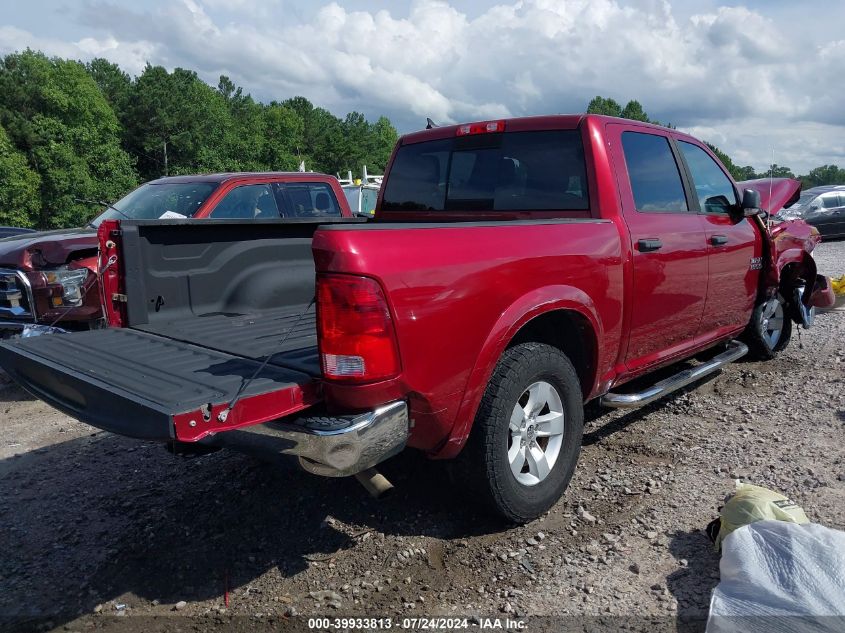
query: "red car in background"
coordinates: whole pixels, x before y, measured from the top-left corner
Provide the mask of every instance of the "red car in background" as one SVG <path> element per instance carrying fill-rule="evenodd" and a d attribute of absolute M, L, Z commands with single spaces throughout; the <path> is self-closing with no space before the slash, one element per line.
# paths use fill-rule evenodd
<path fill-rule="evenodd" d="M 86 227 L 18 235 L 0 240 L 0 333 L 4 336 L 44 332 L 53 327 L 69 330 L 86 330 L 104 325 L 97 273 L 97 228 L 104 219 L 135 220 L 197 219 L 206 218 L 252 220 L 288 218 L 336 218 L 353 216 L 336 178 L 322 174 L 295 172 L 271 172 L 267 173 L 227 173 L 165 177 L 144 184 L 113 204 Z"/>

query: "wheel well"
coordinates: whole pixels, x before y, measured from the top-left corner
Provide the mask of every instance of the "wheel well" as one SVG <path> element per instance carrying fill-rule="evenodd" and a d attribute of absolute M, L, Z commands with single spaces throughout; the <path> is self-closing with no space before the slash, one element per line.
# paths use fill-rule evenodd
<path fill-rule="evenodd" d="M 569 310 L 555 310 L 536 317 L 524 325 L 514 336 L 508 345 L 509 348 L 522 343 L 531 342 L 545 343 L 561 350 L 571 361 L 579 378 L 583 395 L 587 397 L 592 389 L 595 375 L 596 357 L 596 337 L 591 325 L 586 317 L 577 312 Z"/>
<path fill-rule="evenodd" d="M 814 260 L 807 254 L 801 262 L 790 262 L 783 267 L 780 273 L 778 290 L 784 298 L 786 302 L 787 315 L 797 324 L 803 323 L 801 307 L 795 303 L 794 298 L 793 288 L 800 285 L 804 287 L 804 292 L 800 301 L 806 305 L 809 301 L 815 285 L 816 268 Z"/>

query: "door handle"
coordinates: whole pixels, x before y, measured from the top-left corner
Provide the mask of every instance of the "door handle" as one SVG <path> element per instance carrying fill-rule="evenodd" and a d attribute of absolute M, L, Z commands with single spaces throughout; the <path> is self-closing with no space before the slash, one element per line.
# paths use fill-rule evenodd
<path fill-rule="evenodd" d="M 728 243 L 728 238 L 723 235 L 712 235 L 710 239 L 711 244 L 715 246 L 719 246 L 724 245 Z"/>
<path fill-rule="evenodd" d="M 648 238 L 646 239 L 639 239 L 637 245 L 638 243 L 638 250 L 642 252 L 649 252 L 659 250 L 663 245 L 661 240 L 656 238 Z"/>

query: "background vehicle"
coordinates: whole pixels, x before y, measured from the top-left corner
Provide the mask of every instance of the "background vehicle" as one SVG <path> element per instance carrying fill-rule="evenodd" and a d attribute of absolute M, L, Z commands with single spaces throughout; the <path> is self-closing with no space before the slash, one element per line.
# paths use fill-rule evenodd
<path fill-rule="evenodd" d="M 833 302 L 828 279 L 817 275 L 811 252 L 820 237 L 802 221 L 781 222 L 768 233 L 758 214 L 761 207 L 781 205 L 797 194 L 798 181 L 783 180 L 741 192 L 706 146 L 679 131 L 606 116 L 527 117 L 438 128 L 401 137 L 388 167 L 373 222 L 305 220 L 262 224 L 221 220 L 171 222 L 110 219 L 99 224 L 100 258 L 110 329 L 6 342 L 0 346 L 0 363 L 24 388 L 73 416 L 106 430 L 183 447 L 230 447 L 296 455 L 307 471 L 332 477 L 361 473 L 410 445 L 437 459 L 460 458 L 466 484 L 509 521 L 528 521 L 550 508 L 568 486 L 580 452 L 584 402 L 596 399 L 609 406 L 626 407 L 649 402 L 747 353 L 770 358 L 788 343 L 792 322 L 810 325 L 809 309 Z M 704 363 L 643 387 L 628 384 L 653 370 L 708 352 Z"/>
<path fill-rule="evenodd" d="M 87 227 L 36 233 L 30 232 L 0 241 L 0 331 L 7 336 L 22 331 L 25 326 L 36 324 L 78 330 L 100 327 L 104 322 L 97 275 L 97 242 L 96 229 L 104 219 L 142 219 L 224 218 L 250 220 L 350 217 L 351 212 L 335 178 L 321 173 L 274 173 L 227 173 L 168 177 L 146 183 L 111 205 Z"/>
<path fill-rule="evenodd" d="M 366 164 L 362 171 L 362 178 L 358 180 L 353 180 L 351 172 L 348 173 L 347 179 L 340 179 L 343 191 L 346 196 L 353 214 L 360 217 L 374 217 L 375 210 L 379 192 L 382 182 L 383 176 L 377 175 L 368 175 Z"/>
<path fill-rule="evenodd" d="M 36 231 L 33 229 L 18 227 L 8 227 L 4 226 L 0 228 L 0 239 L 12 236 L 23 234 L 32 233 Z"/>
<path fill-rule="evenodd" d="M 777 219 L 794 219 L 799 218 L 816 227 L 824 238 L 845 238 L 845 185 L 826 185 L 812 188 L 802 192 L 800 198 L 793 204 L 781 210 L 777 215 Z"/>

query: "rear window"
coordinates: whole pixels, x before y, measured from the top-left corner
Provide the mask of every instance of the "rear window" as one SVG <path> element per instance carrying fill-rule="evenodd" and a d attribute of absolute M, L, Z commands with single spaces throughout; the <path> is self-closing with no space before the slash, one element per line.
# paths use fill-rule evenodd
<path fill-rule="evenodd" d="M 386 183 L 382 204 L 382 211 L 488 211 L 589 210 L 587 178 L 581 136 L 576 130 L 472 135 L 405 145 L 399 148 Z"/>

